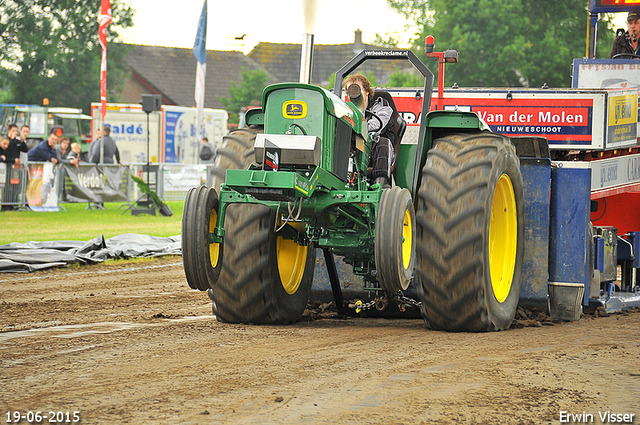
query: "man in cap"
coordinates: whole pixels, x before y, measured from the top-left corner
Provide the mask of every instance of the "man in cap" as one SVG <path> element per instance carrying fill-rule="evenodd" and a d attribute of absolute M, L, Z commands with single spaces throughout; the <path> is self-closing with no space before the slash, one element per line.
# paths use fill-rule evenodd
<path fill-rule="evenodd" d="M 613 58 L 615 57 L 625 59 L 633 58 L 633 55 L 640 56 L 639 40 L 640 38 L 640 10 L 630 11 L 627 17 L 627 25 L 628 31 L 625 32 L 621 29 L 618 30 L 616 38 L 614 39 L 609 58 Z"/>

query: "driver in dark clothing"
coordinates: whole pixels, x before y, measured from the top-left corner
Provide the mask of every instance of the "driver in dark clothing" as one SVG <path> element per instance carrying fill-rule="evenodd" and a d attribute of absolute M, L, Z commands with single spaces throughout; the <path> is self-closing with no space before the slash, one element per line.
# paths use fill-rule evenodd
<path fill-rule="evenodd" d="M 627 17 L 627 31 L 618 30 L 618 34 L 613 43 L 609 58 L 616 58 L 627 59 L 635 57 L 631 55 L 640 56 L 639 39 L 640 41 L 640 10 L 636 10 L 629 13 Z"/>
<path fill-rule="evenodd" d="M 393 148 L 393 130 L 390 124 L 390 119 L 394 111 L 385 99 L 379 97 L 374 103 L 372 100 L 374 96 L 374 91 L 366 77 L 361 74 L 355 74 L 346 78 L 344 84 L 347 89 L 347 92 L 352 100 L 356 97 L 363 96 L 363 104 L 368 126 L 368 132 L 371 138 L 374 143 L 371 161 L 372 172 L 372 176 L 375 182 L 384 185 L 391 183 L 391 174 L 395 159 L 395 154 Z M 353 92 L 350 86 L 357 86 L 359 87 Z"/>

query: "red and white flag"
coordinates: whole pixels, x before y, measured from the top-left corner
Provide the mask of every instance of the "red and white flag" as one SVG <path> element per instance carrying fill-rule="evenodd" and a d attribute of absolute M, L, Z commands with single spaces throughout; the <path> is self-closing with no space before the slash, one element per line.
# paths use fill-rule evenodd
<path fill-rule="evenodd" d="M 101 115 L 102 123 L 103 125 L 106 112 L 107 92 L 107 44 L 106 35 L 107 27 L 111 21 L 112 17 L 111 13 L 110 0 L 101 0 L 101 11 L 99 17 L 99 41 L 102 48 L 101 69 L 101 78 L 100 85 L 101 91 L 100 95 L 101 103 Z"/>

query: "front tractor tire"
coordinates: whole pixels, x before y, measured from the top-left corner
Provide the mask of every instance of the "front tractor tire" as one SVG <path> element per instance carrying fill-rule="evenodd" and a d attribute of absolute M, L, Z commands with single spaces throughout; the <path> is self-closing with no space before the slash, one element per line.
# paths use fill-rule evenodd
<path fill-rule="evenodd" d="M 400 290 L 406 290 L 410 284 L 416 262 L 415 248 L 416 244 L 415 233 L 415 213 L 410 191 L 396 186 L 382 191 L 376 219 L 375 242 L 375 260 L 378 279 L 382 288 L 388 292 L 394 293 Z"/>
<path fill-rule="evenodd" d="M 224 136 L 221 145 L 217 150 L 214 166 L 209 169 L 211 184 L 211 189 L 204 186 L 190 189 L 185 200 L 182 224 L 182 251 L 184 268 L 188 284 L 191 288 L 206 291 L 214 287 L 218 280 L 221 271 L 223 244 L 215 243 L 209 243 L 209 232 L 213 230 L 217 223 L 217 214 L 219 202 L 217 194 L 225 178 L 227 169 L 246 169 L 252 163 L 254 155 L 254 143 L 257 134 L 262 131 L 262 127 L 247 127 L 235 130 Z"/>
<path fill-rule="evenodd" d="M 233 323 L 270 324 L 285 324 L 297 321 L 301 318 L 307 304 L 312 286 L 315 263 L 315 249 L 313 245 L 298 245 L 295 241 L 282 238 L 275 232 L 276 220 L 276 213 L 266 206 L 251 204 L 231 204 L 227 210 L 225 221 L 226 234 L 224 238 L 225 254 L 222 265 L 222 271 L 217 284 L 210 293 L 213 303 L 213 311 L 219 321 Z"/>
<path fill-rule="evenodd" d="M 205 291 L 214 286 L 218 279 L 221 270 L 222 244 L 218 243 L 210 243 L 209 236 L 217 224 L 217 214 L 219 202 L 216 189 L 203 186 L 190 189 L 186 196 L 182 222 L 182 256 L 185 273 L 189 286 L 193 289 Z"/>
<path fill-rule="evenodd" d="M 524 205 L 522 177 L 514 147 L 508 139 L 499 134 L 484 133 L 448 135 L 435 141 L 423 168 L 416 211 L 417 221 L 417 259 L 416 274 L 419 296 L 422 302 L 421 313 L 428 327 L 441 330 L 477 332 L 508 329 L 515 315 L 520 293 L 524 247 Z"/>

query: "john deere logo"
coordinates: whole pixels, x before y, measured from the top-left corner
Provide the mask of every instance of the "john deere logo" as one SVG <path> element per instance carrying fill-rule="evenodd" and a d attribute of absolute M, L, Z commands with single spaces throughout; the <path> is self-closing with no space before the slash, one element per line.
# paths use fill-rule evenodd
<path fill-rule="evenodd" d="M 304 101 L 295 100 L 293 101 L 286 101 L 283 105 L 283 117 L 291 119 L 300 119 L 306 117 L 307 113 L 307 105 Z"/>

